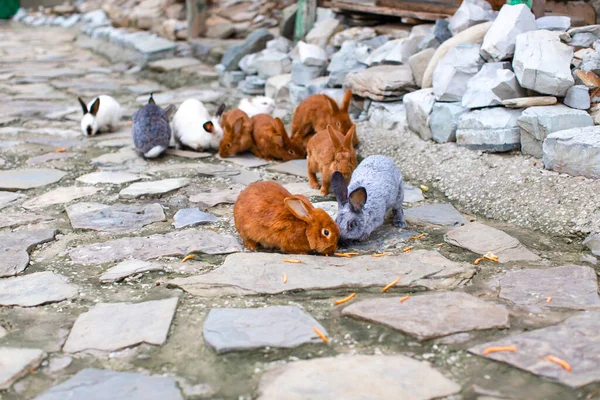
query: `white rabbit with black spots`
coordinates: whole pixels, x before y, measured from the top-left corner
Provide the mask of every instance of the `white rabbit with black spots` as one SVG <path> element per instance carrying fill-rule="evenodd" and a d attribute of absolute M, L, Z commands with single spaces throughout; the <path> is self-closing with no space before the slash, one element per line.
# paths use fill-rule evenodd
<path fill-rule="evenodd" d="M 220 122 L 221 116 L 225 108 L 225 104 L 221 105 L 215 114 L 211 116 L 205 107 L 203 103 L 195 99 L 187 99 L 179 107 L 173 119 L 173 134 L 177 148 L 188 148 L 197 151 L 212 150 L 218 150 L 221 141 L 224 135 Z"/>
<path fill-rule="evenodd" d="M 78 99 L 83 111 L 83 116 L 81 122 L 81 129 L 83 134 L 87 136 L 92 136 L 99 132 L 109 132 L 117 130 L 122 113 L 121 105 L 112 97 L 106 95 L 102 95 L 95 98 L 87 105 L 79 96 Z"/>

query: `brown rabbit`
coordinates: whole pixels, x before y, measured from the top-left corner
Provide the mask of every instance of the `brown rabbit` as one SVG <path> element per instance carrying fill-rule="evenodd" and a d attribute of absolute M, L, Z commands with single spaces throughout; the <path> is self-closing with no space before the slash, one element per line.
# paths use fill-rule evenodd
<path fill-rule="evenodd" d="M 348 132 L 352 125 L 348 112 L 352 95 L 351 90 L 346 90 L 341 107 L 329 96 L 322 94 L 312 95 L 302 102 L 296 109 L 293 116 L 292 125 L 292 142 L 301 143 L 305 147 L 311 136 L 318 132 L 326 129 L 327 125 L 331 125 L 335 129 L 341 132 Z M 358 144 L 358 137 L 355 135 L 353 145 Z"/>
<path fill-rule="evenodd" d="M 321 189 L 321 193 L 324 197 L 329 193 L 331 178 L 335 171 L 339 171 L 343 175 L 347 182 L 349 182 L 353 172 L 356 168 L 358 164 L 355 150 L 352 144 L 354 139 L 356 124 L 352 126 L 345 136 L 341 133 L 328 125 L 327 129 L 320 131 L 309 140 L 307 146 L 308 162 L 307 160 L 309 182 L 311 187 L 315 189 Z M 317 171 L 321 173 L 322 184 L 320 187 L 316 175 Z"/>
<path fill-rule="evenodd" d="M 337 248 L 339 229 L 335 222 L 324 210 L 314 207 L 304 195 L 293 195 L 277 183 L 270 181 L 263 181 L 250 184 L 240 194 L 234 206 L 234 219 L 236 228 L 247 248 L 253 251 L 260 247 L 277 250 L 287 253 L 302 254 L 313 252 L 324 254 L 334 253 Z"/>
<path fill-rule="evenodd" d="M 229 111 L 223 115 L 221 123 L 224 133 L 223 139 L 221 140 L 219 148 L 219 155 L 222 157 L 230 157 L 249 150 L 253 150 L 254 144 L 252 136 L 252 121 L 244 111 L 237 109 Z"/>
<path fill-rule="evenodd" d="M 253 126 L 252 136 L 256 149 L 255 155 L 263 158 L 267 160 L 279 159 L 285 161 L 304 158 L 307 155 L 303 146 L 294 144 L 288 136 L 283 123 L 279 118 L 274 118 L 266 114 L 258 114 L 251 118 Z"/>

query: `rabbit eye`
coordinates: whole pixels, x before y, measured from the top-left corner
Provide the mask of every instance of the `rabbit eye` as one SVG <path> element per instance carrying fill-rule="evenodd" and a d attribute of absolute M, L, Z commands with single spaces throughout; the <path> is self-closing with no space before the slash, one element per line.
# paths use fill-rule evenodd
<path fill-rule="evenodd" d="M 324 229 L 323 228 L 322 233 L 325 237 L 329 238 L 330 235 L 330 231 L 328 229 Z"/>
<path fill-rule="evenodd" d="M 230 142 L 229 145 L 228 143 L 226 147 L 228 148 L 232 147 L 231 146 Z"/>
<path fill-rule="evenodd" d="M 295 154 L 293 150 L 289 150 L 289 152 L 288 150 L 289 154 L 294 155 Z"/>
<path fill-rule="evenodd" d="M 338 120 L 337 125 L 339 127 L 341 127 L 341 124 Z"/>
<path fill-rule="evenodd" d="M 355 221 L 350 221 L 352 222 L 349 222 L 347 226 L 347 230 L 350 231 L 355 228 L 356 223 L 355 225 Z"/>

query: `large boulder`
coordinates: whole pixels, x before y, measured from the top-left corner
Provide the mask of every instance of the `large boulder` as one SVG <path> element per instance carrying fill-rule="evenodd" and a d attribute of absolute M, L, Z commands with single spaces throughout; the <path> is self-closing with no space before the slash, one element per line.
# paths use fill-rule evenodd
<path fill-rule="evenodd" d="M 449 28 L 453 35 L 455 35 L 464 30 L 470 27 L 487 21 L 493 21 L 496 17 L 496 13 L 488 2 L 484 0 L 464 0 L 453 16 L 449 20 Z"/>
<path fill-rule="evenodd" d="M 543 146 L 543 161 L 546 168 L 552 170 L 562 173 L 566 173 L 575 176 L 584 176 L 589 178 L 600 179 L 600 126 L 588 126 L 590 127 L 577 128 L 555 132 L 549 135 L 545 140 Z"/>
<path fill-rule="evenodd" d="M 406 116 L 408 123 L 410 129 L 419 134 L 423 140 L 428 140 L 432 139 L 432 134 L 429 125 L 429 117 L 432 111 L 435 101 L 435 97 L 431 88 L 427 89 L 422 89 L 405 95 L 403 99 L 406 110 Z"/>
<path fill-rule="evenodd" d="M 433 91 L 438 101 L 461 101 L 463 96 L 467 89 L 467 85 L 470 79 L 478 73 L 485 61 L 480 56 L 480 46 L 477 44 L 462 44 L 450 50 L 437 66 L 433 74 Z"/>
<path fill-rule="evenodd" d="M 312 29 L 308 33 L 305 39 L 307 43 L 317 45 L 322 48 L 325 48 L 334 34 L 342 30 L 343 28 L 338 20 L 331 18 L 327 18 L 323 20 L 316 22 Z"/>
<path fill-rule="evenodd" d="M 568 90 L 574 83 L 570 67 L 573 56 L 573 48 L 561 42 L 559 32 L 541 30 L 523 33 L 517 36 L 513 65 L 517 79 L 522 87 L 544 94 L 556 96 L 565 96 Z"/>
<path fill-rule="evenodd" d="M 404 102 L 371 102 L 368 113 L 369 124 L 374 127 L 388 130 L 392 130 L 404 125 L 406 122 L 406 112 Z"/>
<path fill-rule="evenodd" d="M 456 134 L 456 138 L 457 144 L 471 149 L 492 152 L 504 152 L 514 150 L 520 148 L 520 131 L 517 120 L 521 113 L 520 110 L 501 108 L 486 108 L 488 109 L 475 110 L 465 114 L 460 117 Z"/>
<path fill-rule="evenodd" d="M 344 87 L 352 90 L 353 94 L 376 101 L 389 101 L 400 100 L 407 93 L 417 89 L 409 66 L 405 65 L 380 65 L 382 66 L 371 67 L 361 71 L 349 73 L 346 77 L 344 83 Z"/>
<path fill-rule="evenodd" d="M 450 103 L 439 102 L 434 104 L 429 121 L 429 125 L 433 140 L 438 143 L 455 142 L 456 140 L 456 132 L 460 116 L 469 111 L 469 109 L 456 102 Z"/>
<path fill-rule="evenodd" d="M 485 63 L 480 71 L 473 77 L 469 80 L 466 91 L 462 98 L 462 106 L 470 108 L 478 108 L 501 105 L 503 100 L 521 97 L 526 95 L 525 91 L 519 86 L 514 73 L 510 69 L 510 62 Z"/>
<path fill-rule="evenodd" d="M 511 58 L 514 54 L 517 35 L 525 32 L 532 31 L 537 29 L 535 18 L 530 9 L 524 4 L 516 5 L 504 5 L 501 9 L 496 19 L 485 36 L 481 48 L 481 54 L 486 60 L 495 61 L 499 61 Z"/>
<path fill-rule="evenodd" d="M 369 46 L 349 40 L 342 44 L 340 50 L 332 55 L 330 64 L 326 67 L 329 74 L 329 86 L 334 87 L 341 87 L 347 74 L 354 71 L 359 71 L 367 68 L 368 66 L 358 61 L 356 54 L 362 51 L 370 51 Z"/>

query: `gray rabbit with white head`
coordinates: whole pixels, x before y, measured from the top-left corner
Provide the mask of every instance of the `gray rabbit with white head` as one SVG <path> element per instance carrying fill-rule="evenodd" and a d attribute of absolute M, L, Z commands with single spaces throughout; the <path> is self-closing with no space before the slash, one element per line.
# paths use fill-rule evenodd
<path fill-rule="evenodd" d="M 386 213 L 391 208 L 393 212 L 393 226 L 405 228 L 406 224 L 402 207 L 404 198 L 404 194 L 402 186 L 402 174 L 392 159 L 381 155 L 374 155 L 363 160 L 352 174 L 351 183 L 347 186 L 342 174 L 337 171 L 333 174 L 331 183 L 338 202 L 338 210 L 336 222 L 340 229 L 340 239 L 365 241 L 374 230 L 383 224 Z"/>
<path fill-rule="evenodd" d="M 145 158 L 155 158 L 160 156 L 168 148 L 171 136 L 171 130 L 169 122 L 169 117 L 175 110 L 174 106 L 170 105 L 164 110 L 156 104 L 151 93 L 148 103 L 139 110 L 134 113 L 132 117 L 133 122 L 132 129 L 133 140 L 137 151 Z"/>

